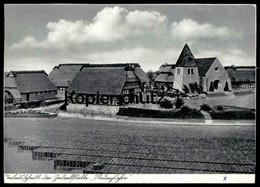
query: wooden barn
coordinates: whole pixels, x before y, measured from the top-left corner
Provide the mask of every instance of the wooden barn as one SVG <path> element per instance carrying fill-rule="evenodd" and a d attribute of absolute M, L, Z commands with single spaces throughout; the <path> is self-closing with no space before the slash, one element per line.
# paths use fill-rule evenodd
<path fill-rule="evenodd" d="M 255 73 L 256 69 L 255 66 L 236 66 L 232 65 L 234 66 L 226 66 L 225 68 L 231 80 L 232 88 L 232 89 L 237 90 L 245 90 L 249 89 L 250 90 L 255 89 L 255 78 L 256 80 Z"/>
<path fill-rule="evenodd" d="M 4 87 L 5 97 L 5 103 L 12 103 L 16 104 L 36 101 L 40 101 L 57 98 L 56 97 L 57 93 L 57 88 L 48 78 L 48 76 L 45 71 L 41 70 L 43 71 L 9 71 L 11 72 L 5 74 L 5 83 Z"/>
<path fill-rule="evenodd" d="M 81 68 L 84 64 L 60 64 L 57 66 L 55 66 L 48 76 L 51 81 L 57 86 L 58 90 L 57 96 L 60 98 L 64 98 L 65 96 L 65 91 L 72 80 L 80 70 Z"/>
<path fill-rule="evenodd" d="M 134 71 L 137 64 L 90 64 L 88 65 L 84 65 L 79 72 L 72 81 L 68 88 L 68 92 L 69 94 L 73 92 L 83 94 L 91 94 L 96 96 L 97 94 L 110 96 L 125 95 L 132 93 L 137 94 L 143 91 L 142 81 L 141 80 Z M 116 99 L 109 104 L 113 105 L 117 105 Z"/>

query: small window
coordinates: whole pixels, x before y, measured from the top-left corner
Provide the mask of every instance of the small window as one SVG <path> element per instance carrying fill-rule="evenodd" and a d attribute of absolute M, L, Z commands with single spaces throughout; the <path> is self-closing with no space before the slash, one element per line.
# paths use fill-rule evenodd
<path fill-rule="evenodd" d="M 193 74 L 193 69 L 191 69 L 191 74 Z"/>
<path fill-rule="evenodd" d="M 11 71 L 8 76 L 10 77 L 14 77 L 13 73 Z"/>
<path fill-rule="evenodd" d="M 190 69 L 188 69 L 188 74 L 190 74 Z"/>
<path fill-rule="evenodd" d="M 215 71 L 218 71 L 219 68 L 217 67 L 216 66 Z"/>

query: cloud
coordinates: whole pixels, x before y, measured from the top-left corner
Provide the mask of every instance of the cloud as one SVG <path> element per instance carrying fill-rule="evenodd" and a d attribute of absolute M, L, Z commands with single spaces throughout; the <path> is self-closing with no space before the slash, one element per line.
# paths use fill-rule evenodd
<path fill-rule="evenodd" d="M 132 34 L 137 34 L 135 35 L 142 34 L 146 34 L 153 33 L 154 35 L 158 35 L 162 33 L 166 33 L 167 31 L 167 24 L 168 20 L 166 16 L 165 15 L 161 15 L 159 12 L 151 11 L 152 12 L 144 11 L 136 11 L 138 10 L 131 12 L 130 11 L 126 17 L 126 21 Z"/>
<path fill-rule="evenodd" d="M 199 23 L 191 19 L 184 19 L 179 22 L 169 22 L 168 18 L 156 11 L 139 11 L 141 10 L 130 11 L 118 6 L 113 7 L 107 7 L 98 12 L 90 21 L 83 20 L 71 21 L 63 19 L 56 22 L 49 22 L 46 24 L 47 34 L 43 40 L 38 40 L 32 36 L 28 36 L 13 45 L 5 51 L 5 63 L 9 69 L 38 69 L 37 67 L 50 70 L 56 65 L 60 63 L 85 63 L 87 62 L 92 63 L 135 62 L 139 63 L 145 71 L 158 69 L 162 63 L 175 63 L 185 43 L 189 44 L 193 53 L 196 58 L 214 56 L 218 57 L 223 65 L 240 65 L 255 64 L 255 56 L 249 56 L 246 52 L 241 50 L 244 47 L 238 44 L 239 32 L 233 30 L 225 26 L 218 26 L 208 23 Z"/>
<path fill-rule="evenodd" d="M 234 31 L 233 31 L 227 27 L 218 27 L 208 23 L 202 24 L 198 24 L 197 22 L 190 19 L 185 19 L 177 23 L 178 22 L 173 22 L 171 26 L 171 33 L 174 38 L 184 39 L 188 39 L 207 38 L 224 38 L 232 36 L 234 36 Z"/>
<path fill-rule="evenodd" d="M 11 47 L 11 49 L 15 49 L 19 48 L 23 49 L 24 48 L 46 48 L 49 46 L 44 42 L 38 42 L 34 37 L 30 36 L 26 36 L 25 38 L 18 43 L 14 43 Z"/>
<path fill-rule="evenodd" d="M 145 35 L 149 34 L 155 35 L 166 31 L 167 20 L 166 16 L 162 15 L 158 12 L 152 11 L 151 12 L 145 11 L 132 11 L 132 12 L 118 6 L 113 7 L 107 7 L 100 11 L 93 19 L 91 23 L 83 22 L 85 21 L 80 20 L 73 22 L 66 20 L 62 19 L 58 22 L 49 22 L 46 27 L 49 31 L 46 39 L 40 42 L 36 41 L 33 37 L 29 36 L 24 39 L 18 43 L 12 44 L 11 49 L 23 48 L 27 47 L 29 48 L 38 47 L 47 47 L 66 48 L 71 45 L 79 45 L 88 43 L 101 42 L 112 42 L 126 39 L 127 37 L 139 35 Z"/>
<path fill-rule="evenodd" d="M 53 59 L 47 58 L 49 57 L 44 58 L 40 57 L 33 57 L 21 58 L 17 58 L 7 57 L 9 58 L 5 58 L 4 67 L 4 71 L 8 72 L 9 71 L 13 70 L 14 71 L 33 70 L 45 70 L 47 74 L 48 73 L 51 71 L 54 66 L 52 63 Z"/>
<path fill-rule="evenodd" d="M 156 11 L 143 11 L 137 10 L 133 11 L 129 11 L 124 8 L 117 6 L 113 7 L 107 7 L 98 12 L 91 22 L 80 20 L 74 21 L 74 22 L 62 19 L 57 22 L 48 22 L 46 28 L 48 31 L 46 38 L 41 41 L 37 41 L 34 37 L 28 36 L 19 42 L 12 45 L 10 49 L 41 48 L 61 49 L 76 48 L 80 48 L 85 47 L 89 44 L 93 46 L 95 44 L 104 46 L 113 43 L 125 42 L 128 45 L 133 44 L 146 45 L 150 45 L 155 48 L 166 45 L 171 45 L 171 43 L 178 42 L 184 43 L 189 42 L 194 42 L 199 39 L 208 38 L 212 39 L 231 38 L 238 35 L 238 32 L 235 32 L 226 26 L 218 27 L 208 23 L 200 24 L 193 20 L 189 19 L 184 19 L 179 22 L 173 22 L 170 26 L 167 17 Z"/>
<path fill-rule="evenodd" d="M 179 51 L 175 49 L 170 49 L 158 51 L 159 50 L 139 47 L 140 48 L 124 48 L 120 50 L 98 52 L 92 53 L 79 53 L 70 55 L 70 54 L 62 56 L 57 57 L 52 55 L 53 54 L 48 55 L 44 55 L 40 57 L 36 56 L 37 57 L 22 57 L 18 58 L 14 56 L 6 56 L 4 64 L 5 71 L 16 70 L 44 70 L 49 74 L 53 67 L 61 63 L 139 63 L 144 71 L 154 70 L 154 71 L 158 70 L 162 63 L 176 63 L 172 61 L 179 55 Z"/>
<path fill-rule="evenodd" d="M 87 54 L 82 58 L 87 60 L 87 62 L 104 63 L 139 63 L 144 71 L 154 70 L 154 71 L 158 70 L 160 66 L 164 63 L 175 63 L 175 58 L 176 60 L 179 54 L 179 50 L 174 49 L 176 48 L 171 48 L 162 50 L 145 48 L 140 47 L 138 48 L 122 48 L 124 49 L 108 52 L 102 52 Z"/>
<path fill-rule="evenodd" d="M 246 52 L 240 49 L 234 48 L 230 48 L 232 49 L 214 50 L 201 50 L 196 54 L 194 54 L 196 58 L 211 57 L 216 57 L 219 59 L 223 66 L 235 65 L 238 66 L 245 66 L 250 64 L 251 65 L 256 65 L 256 58 L 257 57 L 248 55 Z"/>

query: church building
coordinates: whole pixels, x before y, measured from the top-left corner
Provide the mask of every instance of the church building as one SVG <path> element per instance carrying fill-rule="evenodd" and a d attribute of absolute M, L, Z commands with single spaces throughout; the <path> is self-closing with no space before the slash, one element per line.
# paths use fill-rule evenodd
<path fill-rule="evenodd" d="M 231 90 L 231 82 L 227 72 L 224 68 L 220 62 L 217 57 L 207 58 L 195 58 L 192 53 L 188 45 L 186 43 L 175 65 L 175 69 L 174 78 L 173 88 L 182 91 L 184 90 L 184 86 L 187 86 L 189 88 L 190 83 L 195 83 L 195 82 L 203 87 L 203 91 L 208 92 L 221 92 Z"/>

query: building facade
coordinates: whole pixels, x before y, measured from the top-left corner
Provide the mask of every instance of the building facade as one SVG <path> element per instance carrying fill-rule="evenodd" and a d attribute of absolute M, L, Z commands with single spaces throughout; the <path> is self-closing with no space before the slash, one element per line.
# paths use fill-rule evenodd
<path fill-rule="evenodd" d="M 182 91 L 184 90 L 184 87 L 190 88 L 190 84 L 196 84 L 202 87 L 204 92 L 221 92 L 228 91 L 232 89 L 230 79 L 227 72 L 224 68 L 220 62 L 216 57 L 210 58 L 194 58 L 194 57 L 188 45 L 186 43 L 176 63 L 175 68 L 173 88 Z"/>

